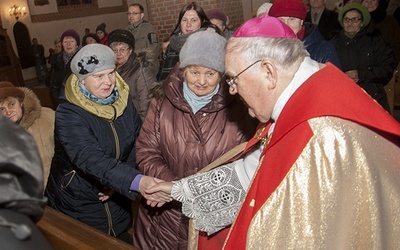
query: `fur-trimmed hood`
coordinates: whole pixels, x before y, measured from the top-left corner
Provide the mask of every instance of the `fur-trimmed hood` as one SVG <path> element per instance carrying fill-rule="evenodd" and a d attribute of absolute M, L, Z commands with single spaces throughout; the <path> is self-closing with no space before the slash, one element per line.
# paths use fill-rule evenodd
<path fill-rule="evenodd" d="M 39 118 L 41 114 L 41 109 L 42 107 L 38 98 L 34 92 L 30 89 L 25 87 L 18 87 L 25 93 L 25 97 L 23 101 L 23 116 L 21 120 L 19 125 L 25 129 L 26 130 L 30 127 L 32 126 L 35 121 L 35 120 Z"/>

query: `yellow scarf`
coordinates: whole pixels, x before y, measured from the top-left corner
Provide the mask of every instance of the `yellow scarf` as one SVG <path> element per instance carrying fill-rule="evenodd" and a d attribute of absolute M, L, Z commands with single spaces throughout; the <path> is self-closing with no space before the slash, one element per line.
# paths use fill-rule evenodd
<path fill-rule="evenodd" d="M 71 74 L 67 81 L 65 85 L 65 91 L 66 99 L 70 102 L 82 108 L 88 112 L 106 120 L 110 122 L 113 121 L 123 114 L 124 111 L 127 106 L 129 95 L 129 87 L 117 72 L 116 75 L 116 85 L 119 92 L 119 96 L 113 104 L 109 105 L 102 105 L 91 100 L 85 97 L 78 86 L 79 82 L 78 78 L 75 74 Z"/>

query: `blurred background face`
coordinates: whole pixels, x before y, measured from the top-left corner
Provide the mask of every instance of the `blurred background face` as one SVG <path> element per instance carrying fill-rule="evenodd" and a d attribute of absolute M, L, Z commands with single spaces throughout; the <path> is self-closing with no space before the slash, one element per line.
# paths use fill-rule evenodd
<path fill-rule="evenodd" d="M 62 43 L 63 49 L 67 54 L 71 54 L 75 52 L 78 48 L 77 42 L 74 38 L 70 36 L 66 36 L 65 38 L 64 36 Z"/>
<path fill-rule="evenodd" d="M 290 27 L 296 35 L 299 32 L 302 26 L 303 22 L 301 19 L 293 17 L 278 17 L 278 19 L 279 19 Z"/>
<path fill-rule="evenodd" d="M 324 5 L 325 0 L 310 0 L 309 3 L 312 8 L 317 9 L 319 9 L 325 6 Z"/>
<path fill-rule="evenodd" d="M 22 104 L 18 98 L 12 97 L 8 97 L 0 101 L 0 113 L 12 121 L 15 122 L 19 121 L 22 118 L 23 112 Z"/>
<path fill-rule="evenodd" d="M 197 30 L 201 27 L 201 20 L 196 11 L 194 10 L 190 10 L 186 11 L 180 23 L 182 33 L 184 34 L 188 34 L 193 32 Z"/>
<path fill-rule="evenodd" d="M 139 6 L 133 6 L 129 7 L 127 15 L 128 15 L 128 20 L 130 24 L 132 24 L 138 22 L 144 18 L 144 13 L 141 13 Z"/>
<path fill-rule="evenodd" d="M 89 36 L 87 37 L 86 37 L 85 41 L 86 39 L 86 44 L 94 44 L 98 42 L 93 38 Z"/>
<path fill-rule="evenodd" d="M 216 71 L 212 69 L 206 67 L 200 66 L 187 66 L 184 71 L 184 75 L 187 83 L 190 90 L 198 96 L 203 96 L 207 95 L 211 93 L 215 90 L 221 79 L 220 74 Z"/>
<path fill-rule="evenodd" d="M 225 26 L 222 20 L 217 19 L 213 18 L 209 20 L 211 21 L 211 23 L 215 25 L 222 31 L 224 31 L 225 27 Z"/>
<path fill-rule="evenodd" d="M 115 69 L 108 69 L 103 71 L 102 71 L 92 75 L 83 80 L 82 83 L 91 94 L 92 94 L 96 97 L 102 99 L 104 99 L 110 96 L 115 86 L 116 80 L 116 76 Z"/>
<path fill-rule="evenodd" d="M 117 67 L 118 68 L 125 64 L 128 60 L 132 52 L 132 49 L 125 43 L 120 42 L 116 43 L 112 43 L 110 46 L 110 47 L 113 51 L 116 57 L 116 61 Z"/>
<path fill-rule="evenodd" d="M 103 31 L 99 30 L 96 32 L 96 33 L 100 40 L 104 38 L 105 35 Z"/>
<path fill-rule="evenodd" d="M 53 52 L 57 53 L 60 53 L 62 50 L 62 46 L 61 42 L 57 43 L 55 45 L 55 51 Z"/>
<path fill-rule="evenodd" d="M 364 0 L 363 2 L 362 0 L 362 5 L 363 5 L 367 8 L 369 12 L 371 12 L 377 9 L 377 8 L 379 4 L 379 0 Z"/>
<path fill-rule="evenodd" d="M 359 31 L 362 26 L 362 20 L 361 16 L 359 12 L 355 10 L 351 10 L 346 13 L 345 14 L 343 18 L 343 25 L 344 31 L 351 34 L 355 34 L 359 32 Z"/>

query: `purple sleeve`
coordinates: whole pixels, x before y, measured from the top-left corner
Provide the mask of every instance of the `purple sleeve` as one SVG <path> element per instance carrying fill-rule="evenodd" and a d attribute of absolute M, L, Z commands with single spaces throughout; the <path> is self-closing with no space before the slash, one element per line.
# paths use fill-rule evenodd
<path fill-rule="evenodd" d="M 140 181 L 143 176 L 142 174 L 138 174 L 134 179 L 131 184 L 130 189 L 130 190 L 134 191 L 138 191 L 139 193 L 139 185 Z"/>

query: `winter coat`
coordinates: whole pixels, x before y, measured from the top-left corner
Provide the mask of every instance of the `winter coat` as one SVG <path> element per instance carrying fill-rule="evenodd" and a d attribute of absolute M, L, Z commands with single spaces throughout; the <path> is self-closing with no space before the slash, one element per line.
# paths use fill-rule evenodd
<path fill-rule="evenodd" d="M 383 19 L 374 20 L 373 17 L 367 28 L 367 32 L 376 35 L 381 35 L 384 41 L 389 48 L 393 50 L 394 55 L 397 65 L 400 61 L 400 28 L 395 18 L 389 15 L 385 15 Z"/>
<path fill-rule="evenodd" d="M 340 62 L 334 47 L 327 41 L 323 37 L 319 31 L 317 26 L 313 24 L 309 23 L 304 23 L 305 33 L 302 41 L 307 51 L 310 55 L 311 59 L 312 59 L 320 63 L 324 63 L 329 62 L 335 65 L 336 67 L 341 68 Z"/>
<path fill-rule="evenodd" d="M 120 75 L 129 86 L 130 95 L 137 111 L 142 121 L 143 121 L 146 115 L 147 111 L 151 98 L 150 94 L 150 90 L 156 83 L 156 76 L 153 72 L 149 66 L 149 60 L 144 52 L 136 55 L 136 53 L 132 53 L 127 62 L 116 70 Z"/>
<path fill-rule="evenodd" d="M 161 51 L 161 47 L 160 45 L 158 32 L 156 28 L 146 20 L 142 20 L 133 24 L 129 24 L 126 28 L 126 30 L 130 31 L 133 35 L 135 39 L 135 52 L 138 54 L 144 51 L 148 52 L 148 57 L 151 58 L 152 64 L 151 62 L 150 66 L 154 74 L 157 74 L 160 65 L 159 62 L 159 56 Z"/>
<path fill-rule="evenodd" d="M 135 200 L 136 192 L 130 192 L 130 186 L 135 177 L 140 173 L 135 167 L 135 150 L 134 145 L 140 129 L 141 121 L 130 99 L 127 85 L 117 73 L 117 85 L 119 95 L 118 99 L 111 105 L 102 105 L 85 98 L 78 86 L 79 79 L 73 74 L 67 80 L 65 90 L 66 101 L 61 102 L 56 111 L 55 136 L 55 153 L 52 163 L 48 182 L 45 193 L 49 200 L 49 206 L 110 235 L 117 236 L 127 231 L 132 223 L 131 200 Z M 107 188 L 116 191 L 106 202 L 99 201 L 98 193 Z"/>
<path fill-rule="evenodd" d="M 50 89 L 52 96 L 53 100 L 58 104 L 59 103 L 59 99 L 63 92 L 64 84 L 65 80 L 69 77 L 72 72 L 70 68 L 70 64 L 73 57 L 73 55 L 70 59 L 67 63 L 67 64 L 64 63 L 63 56 L 64 52 L 62 52 L 57 54 L 52 58 L 51 65 L 52 69 L 52 73 L 50 81 Z M 78 49 L 73 53 L 75 54 L 80 50 Z"/>
<path fill-rule="evenodd" d="M 384 87 L 389 82 L 393 75 L 393 71 L 396 66 L 392 50 L 388 48 L 381 37 L 369 34 L 368 35 L 363 27 L 352 39 L 346 36 L 343 30 L 331 41 L 337 51 L 342 67 L 343 72 L 351 70 L 357 70 L 359 79 L 357 83 L 362 88 L 384 108 L 389 111 L 388 99 Z"/>
<path fill-rule="evenodd" d="M 138 167 L 144 174 L 168 181 L 177 180 L 196 173 L 208 164 L 235 146 L 251 137 L 255 131 L 256 121 L 248 115 L 247 109 L 237 97 L 228 93 L 229 88 L 224 79 L 221 80 L 219 92 L 212 98 L 211 102 L 194 114 L 183 95 L 183 80 L 179 75 L 179 62 L 170 75 L 164 82 L 162 87 L 165 97 L 154 98 L 151 103 L 136 145 Z M 142 203 L 139 207 L 138 215 L 134 229 L 134 245 L 142 249 L 186 249 L 187 242 L 188 218 L 181 213 L 180 203 L 171 202 L 160 208 L 151 208 Z"/>
<path fill-rule="evenodd" d="M 54 133 L 55 111 L 49 108 L 42 107 L 38 98 L 35 93 L 31 90 L 24 87 L 19 88 L 24 91 L 25 95 L 23 102 L 24 113 L 19 125 L 32 135 L 36 143 L 41 159 L 43 167 L 44 187 L 46 186 L 47 180 L 49 174 L 51 162 L 54 154 Z"/>
<path fill-rule="evenodd" d="M 15 250 L 24 249 L 53 249 L 35 224 L 42 217 L 46 204 L 46 200 L 43 196 L 43 181 L 41 161 L 33 138 L 23 129 L 4 116 L 0 115 L 0 133 L 1 137 L 0 144 L 0 171 L 2 174 L 2 181 L 0 181 L 0 188 L 2 195 L 0 195 L 0 240 L 2 249 L 11 249 Z M 23 226 L 28 227 L 29 231 L 25 230 Z M 24 238 L 22 241 L 18 238 Z"/>

